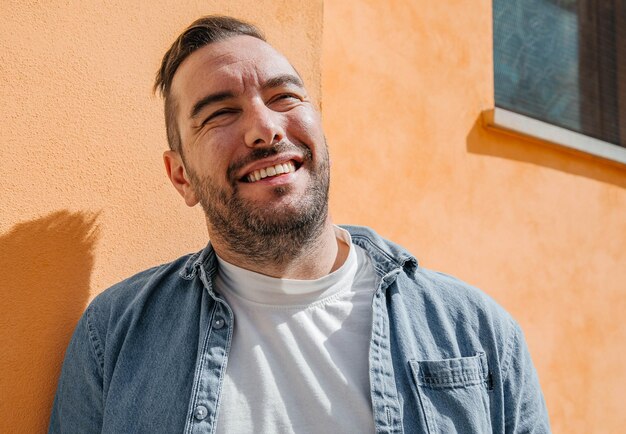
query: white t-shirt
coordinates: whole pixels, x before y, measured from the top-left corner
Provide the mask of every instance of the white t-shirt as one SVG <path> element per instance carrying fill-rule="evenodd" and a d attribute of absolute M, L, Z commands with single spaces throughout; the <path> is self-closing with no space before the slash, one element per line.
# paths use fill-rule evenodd
<path fill-rule="evenodd" d="M 353 244 L 347 231 L 336 227 L 336 235 L 351 248 L 345 263 L 336 271 L 317 280 L 295 280 L 274 278 L 237 267 L 218 258 L 219 267 L 215 283 L 216 290 L 226 298 L 234 313 L 234 333 L 218 411 L 217 433 L 366 433 L 375 431 L 370 395 L 368 358 L 372 318 L 372 299 L 376 282 L 374 269 L 365 251 Z"/>

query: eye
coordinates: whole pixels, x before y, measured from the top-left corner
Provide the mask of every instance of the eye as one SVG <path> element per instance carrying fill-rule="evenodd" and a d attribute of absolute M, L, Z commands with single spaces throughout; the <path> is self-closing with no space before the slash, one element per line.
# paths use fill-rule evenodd
<path fill-rule="evenodd" d="M 218 119 L 221 117 L 225 117 L 227 115 L 234 113 L 234 110 L 230 109 L 220 109 L 210 114 L 202 123 L 202 125 L 204 125 L 211 121 Z"/>
<path fill-rule="evenodd" d="M 299 102 L 303 100 L 301 97 L 293 93 L 282 93 L 275 96 L 270 100 L 269 105 L 277 107 L 287 109 L 285 108 L 290 108 Z"/>
<path fill-rule="evenodd" d="M 288 93 L 284 93 L 286 94 L 281 94 L 276 97 L 275 100 L 280 100 L 299 99 L 296 95 Z"/>

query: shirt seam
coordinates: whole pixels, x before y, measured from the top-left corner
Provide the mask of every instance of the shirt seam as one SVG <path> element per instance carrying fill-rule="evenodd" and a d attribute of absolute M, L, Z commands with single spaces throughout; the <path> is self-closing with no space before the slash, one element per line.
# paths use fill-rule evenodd
<path fill-rule="evenodd" d="M 505 351 L 502 364 L 502 378 L 506 378 L 508 371 L 510 367 L 512 356 L 515 343 L 517 341 L 518 329 L 517 323 L 510 317 L 509 321 L 512 332 L 505 347 Z"/>
<path fill-rule="evenodd" d="M 95 328 L 92 324 L 92 320 L 93 310 L 92 306 L 89 306 L 86 312 L 86 325 L 90 343 L 90 347 L 92 351 L 92 355 L 94 356 L 98 363 L 99 372 L 102 377 L 104 374 L 104 354 L 99 336 Z"/>
<path fill-rule="evenodd" d="M 230 354 L 232 339 L 233 329 L 233 323 L 234 322 L 230 321 L 228 327 L 228 333 L 226 345 L 224 349 L 225 355 L 223 358 L 220 368 L 220 374 L 218 380 L 218 388 L 216 398 L 215 409 L 215 413 L 213 417 L 212 425 L 211 434 L 213 434 L 217 432 L 218 423 L 220 407 L 222 402 L 222 393 L 224 386 L 224 380 L 227 374 L 226 373 L 227 368 L 228 358 Z M 214 317 L 218 307 L 216 302 L 216 308 L 214 312 Z M 231 311 L 231 313 L 231 319 L 233 316 Z"/>

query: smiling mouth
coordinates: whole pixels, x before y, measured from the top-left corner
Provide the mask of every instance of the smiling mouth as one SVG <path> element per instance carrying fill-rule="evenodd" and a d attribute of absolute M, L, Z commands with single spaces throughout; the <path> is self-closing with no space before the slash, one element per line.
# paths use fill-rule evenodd
<path fill-rule="evenodd" d="M 242 178 L 242 181 L 250 183 L 253 183 L 269 177 L 273 177 L 281 175 L 295 172 L 301 165 L 292 160 L 289 161 L 268 166 L 264 168 L 253 171 Z"/>

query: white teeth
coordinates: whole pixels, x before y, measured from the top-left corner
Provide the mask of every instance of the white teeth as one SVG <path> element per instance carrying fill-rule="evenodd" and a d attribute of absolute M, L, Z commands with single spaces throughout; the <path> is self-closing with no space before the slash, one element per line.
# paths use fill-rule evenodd
<path fill-rule="evenodd" d="M 273 166 L 269 166 L 265 168 L 251 172 L 247 177 L 248 182 L 253 182 L 258 181 L 269 176 L 274 176 L 288 173 L 295 172 L 295 164 L 291 161 L 284 163 L 280 163 Z"/>

